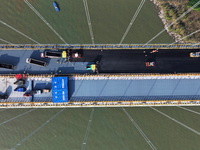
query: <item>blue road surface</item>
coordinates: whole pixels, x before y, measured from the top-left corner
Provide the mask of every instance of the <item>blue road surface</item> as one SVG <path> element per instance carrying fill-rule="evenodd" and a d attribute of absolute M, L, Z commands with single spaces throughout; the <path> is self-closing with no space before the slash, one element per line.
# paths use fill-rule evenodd
<path fill-rule="evenodd" d="M 70 101 L 114 101 L 127 100 L 131 101 L 138 100 L 193 100 L 200 99 L 200 79 L 150 79 L 152 80 L 147 79 L 145 80 L 69 80 L 69 93 Z"/>
<path fill-rule="evenodd" d="M 0 63 L 9 64 L 16 66 L 17 67 L 13 70 L 5 69 L 4 68 L 0 68 L 0 72 L 1 74 L 5 74 L 14 73 L 12 74 L 19 73 L 24 73 L 35 74 L 46 74 L 57 73 L 61 74 L 76 73 L 84 73 L 88 72 L 85 67 L 89 63 L 85 62 L 70 62 L 72 63 L 67 62 L 64 64 L 63 65 L 64 60 L 60 59 L 41 58 L 40 55 L 41 52 L 43 52 L 43 50 L 1 50 L 0 53 Z M 48 66 L 46 67 L 42 67 L 35 65 L 26 63 L 26 58 L 33 58 L 39 60 L 44 61 L 48 63 Z M 57 59 L 58 60 L 63 63 L 57 63 Z"/>

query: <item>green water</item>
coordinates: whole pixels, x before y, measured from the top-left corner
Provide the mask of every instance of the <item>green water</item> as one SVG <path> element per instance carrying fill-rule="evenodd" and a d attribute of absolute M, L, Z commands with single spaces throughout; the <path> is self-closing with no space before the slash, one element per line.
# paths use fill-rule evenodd
<path fill-rule="evenodd" d="M 11 109 L 0 111 L 0 150 L 5 150 L 13 148 L 17 145 L 17 149 L 26 150 L 54 150 L 56 149 L 77 150 L 81 149 L 83 142 L 92 108 L 70 108 L 66 109 L 52 120 L 41 126 L 62 109 L 37 109 L 22 116 L 12 119 L 21 114 L 26 112 L 31 109 Z M 145 140 L 131 122 L 121 108 L 95 108 L 93 117 L 87 141 L 86 150 L 102 149 L 107 150 L 119 150 L 123 149 L 127 150 L 140 149 L 151 149 Z M 196 134 L 148 108 L 127 108 L 127 110 L 143 131 L 148 137 L 157 149 L 199 149 L 199 138 Z M 100 1 L 88 0 L 88 3 L 95 41 L 95 43 L 119 43 L 141 0 L 117 0 L 113 1 L 103 0 Z M 61 10 L 58 14 L 52 6 L 52 0 L 47 1 L 43 0 L 30 0 L 29 2 L 33 5 L 48 22 L 67 42 L 71 44 L 91 43 L 91 39 L 86 18 L 83 1 L 79 0 L 58 0 Z M 0 19 L 40 43 L 63 43 L 31 9 L 25 4 L 23 0 L 0 0 Z M 123 43 L 145 43 L 163 29 L 163 25 L 157 14 L 155 7 L 151 2 L 146 1 L 141 11 L 125 39 Z M 180 110 L 180 108 L 169 107 L 167 108 L 158 108 L 162 111 L 200 132 L 199 124 L 200 119 L 198 115 Z M 0 23 L 0 38 L 4 39 L 12 43 L 35 43 L 5 26 Z M 165 32 L 153 41 L 153 43 L 169 43 L 174 41 Z M 191 109 L 200 112 L 199 107 L 193 107 Z"/>
<path fill-rule="evenodd" d="M 119 43 L 135 12 L 140 3 L 140 0 L 125 0 L 127 1 L 119 0 L 102 0 L 100 1 L 88 0 L 88 4 L 90 15 L 94 36 L 95 43 Z M 67 43 L 72 44 L 92 43 L 87 22 L 84 6 L 82 0 L 73 0 L 75 1 L 67 0 L 57 0 L 61 10 L 59 13 L 55 11 L 52 4 L 53 0 L 46 1 L 44 0 L 30 0 L 30 2 L 34 7 L 36 9 Z M 0 0 L 0 19 L 33 39 L 40 43 L 64 43 L 24 2 L 23 0 Z M 157 15 L 157 11 L 152 3 L 147 0 L 144 5 L 126 37 L 123 43 L 145 43 L 163 29 L 163 24 Z M 0 38 L 4 39 L 12 43 L 35 43 L 2 24 L 0 24 Z M 169 43 L 173 41 L 165 31 L 164 33 L 154 40 L 153 43 Z"/>
<path fill-rule="evenodd" d="M 30 110 L 31 109 L 8 109 L 0 112 L 1 116 L 0 121 L 0 150 L 6 150 L 14 147 L 20 150 L 47 150 L 56 150 L 54 149 L 63 150 L 63 149 L 70 150 L 80 150 L 82 146 L 92 108 L 69 108 L 64 110 L 49 122 L 48 120 L 62 109 L 38 109 L 16 118 L 17 116 Z M 145 149 L 150 150 L 151 148 L 146 141 L 121 108 L 95 108 L 94 113 L 86 142 L 85 150 L 119 150 L 124 149 L 128 150 L 137 149 Z M 137 124 L 142 131 L 154 146 L 158 149 L 167 150 L 179 149 L 184 150 L 192 149 L 197 150 L 200 145 L 198 141 L 200 140 L 200 136 L 170 119 L 149 108 L 145 108 L 125 108 L 126 110 Z M 200 133 L 199 121 L 200 123 L 199 115 L 182 109 L 177 107 L 154 107 L 157 109 Z M 200 107 L 187 107 L 187 108 L 200 113 Z"/>

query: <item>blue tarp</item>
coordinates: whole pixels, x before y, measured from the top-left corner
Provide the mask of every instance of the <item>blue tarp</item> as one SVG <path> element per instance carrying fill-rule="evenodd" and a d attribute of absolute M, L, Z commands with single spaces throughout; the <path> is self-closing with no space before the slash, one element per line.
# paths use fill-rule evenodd
<path fill-rule="evenodd" d="M 68 77 L 52 77 L 52 99 L 53 103 L 69 102 L 68 101 Z"/>

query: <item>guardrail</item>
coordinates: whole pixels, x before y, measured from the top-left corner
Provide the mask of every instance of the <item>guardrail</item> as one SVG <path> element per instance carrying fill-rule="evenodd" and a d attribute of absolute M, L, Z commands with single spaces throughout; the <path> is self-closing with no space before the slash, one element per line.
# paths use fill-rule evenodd
<path fill-rule="evenodd" d="M 185 101 L 179 100 L 169 100 L 167 101 L 121 101 L 123 102 L 115 101 L 109 102 L 105 101 L 91 102 L 76 102 L 60 103 L 44 102 L 46 103 L 36 102 L 27 102 L 13 103 L 9 102 L 5 103 L 0 103 L 0 108 L 40 108 L 48 108 L 67 107 L 139 107 L 158 106 L 193 106 L 200 105 L 200 100 L 183 100 Z"/>
<path fill-rule="evenodd" d="M 94 44 L 96 45 L 90 44 L 73 44 L 69 45 L 63 44 L 25 44 L 0 44 L 0 49 L 3 50 L 16 50 L 14 49 L 22 50 L 26 50 L 51 49 L 94 49 L 92 50 L 99 49 L 200 49 L 200 45 L 199 43 L 195 45 L 194 43 L 190 43 L 188 44 L 175 44 L 171 45 L 167 44 L 150 44 L 146 45 L 142 44 L 104 44 Z"/>
<path fill-rule="evenodd" d="M 198 78 L 200 77 L 200 73 L 187 73 L 167 74 L 149 73 L 112 73 L 114 74 L 107 73 L 91 74 L 85 73 L 87 74 L 28 74 L 27 72 L 26 77 L 50 77 L 61 76 L 65 76 L 73 78 L 106 78 L 111 78 L 109 79 L 116 78 L 114 77 L 125 79 L 123 78 L 133 77 L 140 78 L 144 77 L 159 78 L 159 77 L 164 78 L 172 78 L 176 77 L 183 78 L 185 77 L 190 78 L 196 77 Z M 15 74 L 0 74 L 0 77 L 14 78 L 15 76 Z"/>
<path fill-rule="evenodd" d="M 73 74 L 68 77 L 70 77 L 75 79 L 79 79 L 79 78 L 84 80 L 84 79 L 88 80 L 86 79 L 116 79 L 114 78 L 123 79 L 130 79 L 134 78 L 151 79 L 175 79 L 188 78 L 186 79 L 200 78 L 200 73 L 184 73 L 166 74 L 150 73 L 118 73 L 119 74 L 115 73 L 111 74 L 100 73 L 98 74 Z"/>
<path fill-rule="evenodd" d="M 56 75 L 54 74 L 25 74 L 25 76 L 30 78 L 31 77 L 37 78 L 38 77 L 53 77 Z M 14 78 L 15 76 L 15 74 L 0 74 L 0 78 Z"/>

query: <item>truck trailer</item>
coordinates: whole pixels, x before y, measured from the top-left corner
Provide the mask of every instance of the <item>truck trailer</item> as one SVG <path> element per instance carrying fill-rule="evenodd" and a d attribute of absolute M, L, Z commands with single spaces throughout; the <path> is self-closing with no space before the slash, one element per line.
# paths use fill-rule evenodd
<path fill-rule="evenodd" d="M 30 58 L 27 58 L 26 61 L 26 63 L 28 63 L 40 66 L 45 67 L 47 66 L 47 63 L 43 61 L 38 60 Z"/>
<path fill-rule="evenodd" d="M 42 52 L 41 55 L 42 58 L 61 58 L 62 57 L 62 53 L 60 52 L 54 52 L 44 51 L 46 52 Z"/>

